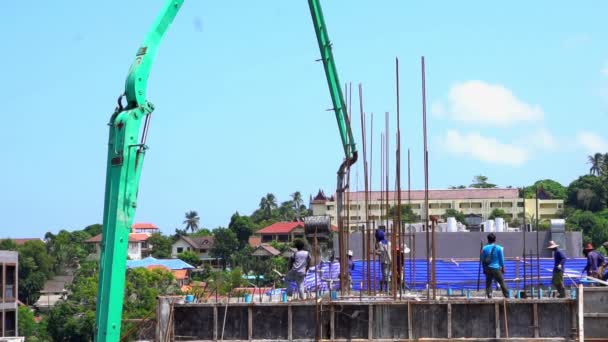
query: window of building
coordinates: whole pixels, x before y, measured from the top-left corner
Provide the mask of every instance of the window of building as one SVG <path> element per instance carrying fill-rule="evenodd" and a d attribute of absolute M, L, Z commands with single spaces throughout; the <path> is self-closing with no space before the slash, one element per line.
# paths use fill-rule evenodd
<path fill-rule="evenodd" d="M 491 202 L 490 204 L 490 208 L 499 208 L 501 207 L 501 203 L 499 202 Z"/>
<path fill-rule="evenodd" d="M 4 293 L 4 297 L 5 301 L 14 301 L 17 297 L 16 278 L 17 280 L 16 269 L 16 265 L 6 265 L 6 281 L 5 285 L 6 287 Z"/>
<path fill-rule="evenodd" d="M 540 203 L 539 206 L 542 209 L 553 209 L 557 208 L 557 203 Z"/>
<path fill-rule="evenodd" d="M 329 210 L 330 211 L 334 209 L 334 206 L 332 205 L 328 205 L 326 206 L 327 210 Z"/>
<path fill-rule="evenodd" d="M 350 205 L 349 209 L 352 210 L 359 210 L 360 208 L 360 206 L 358 205 Z"/>
<path fill-rule="evenodd" d="M 5 314 L 4 323 L 4 336 L 16 336 L 16 314 L 14 310 L 10 311 L 7 311 L 3 314 Z"/>
<path fill-rule="evenodd" d="M 267 242 L 271 242 L 273 239 L 274 238 L 270 235 L 263 235 L 261 240 L 263 240 L 261 241 L 265 243 Z"/>
<path fill-rule="evenodd" d="M 449 203 L 441 203 L 440 207 L 443 209 L 449 209 L 451 208 L 451 204 Z"/>
<path fill-rule="evenodd" d="M 563 208 L 563 204 L 562 203 L 558 203 L 558 208 L 562 209 Z"/>
<path fill-rule="evenodd" d="M 471 204 L 471 208 L 482 208 L 482 203 L 480 202 L 472 202 Z"/>
<path fill-rule="evenodd" d="M 412 203 L 411 206 L 412 209 L 421 209 L 421 204 L 419 203 Z"/>
<path fill-rule="evenodd" d="M 517 207 L 521 207 L 520 208 L 524 207 L 524 202 L 522 201 L 518 202 L 517 203 Z"/>
<path fill-rule="evenodd" d="M 288 242 L 288 235 L 278 235 L 278 239 L 276 239 L 280 242 Z"/>
<path fill-rule="evenodd" d="M 369 204 L 368 207 L 369 210 L 379 210 L 380 208 L 381 207 L 377 204 Z"/>
<path fill-rule="evenodd" d="M 183 247 L 177 247 L 176 252 L 177 250 L 178 255 L 179 254 L 183 252 Z"/>
<path fill-rule="evenodd" d="M 467 209 L 471 207 L 471 204 L 469 203 L 460 203 L 459 206 L 459 208 L 463 209 Z"/>
<path fill-rule="evenodd" d="M 379 220 L 379 216 L 377 215 L 370 215 L 369 218 L 369 220 Z"/>
<path fill-rule="evenodd" d="M 438 203 L 429 203 L 429 209 L 438 209 L 440 208 L 440 204 Z"/>
<path fill-rule="evenodd" d="M 352 220 L 356 221 L 361 219 L 361 217 L 359 216 L 352 216 L 351 215 L 350 220 Z"/>
<path fill-rule="evenodd" d="M 513 202 L 502 202 L 502 207 L 505 208 L 512 208 L 513 206 Z"/>

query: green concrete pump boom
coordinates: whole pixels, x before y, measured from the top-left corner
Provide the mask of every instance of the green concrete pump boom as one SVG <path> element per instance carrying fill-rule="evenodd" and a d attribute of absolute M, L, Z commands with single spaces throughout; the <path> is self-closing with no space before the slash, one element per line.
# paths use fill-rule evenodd
<path fill-rule="evenodd" d="M 150 116 L 155 107 L 146 100 L 146 88 L 151 66 L 162 38 L 185 0 L 166 0 L 165 4 L 138 51 L 134 62 L 131 67 L 126 81 L 124 94 L 119 97 L 118 105 L 111 117 L 106 178 L 100 270 L 96 316 L 95 342 L 119 342 L 125 283 L 126 262 L 129 236 L 136 207 L 139 180 L 146 148 L 145 144 Z M 337 73 L 320 5 L 318 0 L 309 0 L 309 4 L 341 137 L 345 158 L 338 171 L 338 218 L 340 227 L 341 194 L 348 185 L 344 183 L 344 176 L 349 167 L 357 160 L 357 153 L 343 95 Z M 123 96 L 126 100 L 124 107 L 122 102 Z M 140 132 L 143 122 L 143 129 L 140 140 Z"/>
<path fill-rule="evenodd" d="M 347 258 L 345 249 L 346 241 L 345 239 L 342 215 L 342 203 L 343 193 L 348 187 L 345 181 L 345 175 L 348 170 L 357 160 L 357 151 L 348 115 L 346 110 L 346 106 L 333 55 L 330 41 L 321 6 L 319 0 L 309 0 L 308 2 L 319 47 L 332 100 L 333 107 L 336 117 L 344 151 L 345 159 L 338 169 L 337 176 L 336 203 L 338 228 L 339 230 L 338 237 L 339 255 L 341 264 L 340 281 L 342 285 L 342 289 L 349 288 L 348 279 L 346 275 Z"/>
<path fill-rule="evenodd" d="M 110 128 L 106 177 L 101 256 L 96 315 L 95 342 L 119 342 L 122 315 L 128 242 L 136 206 L 139 180 L 146 148 L 145 144 L 149 120 L 154 107 L 146 99 L 147 82 L 151 66 L 156 54 L 160 41 L 178 12 L 184 0 L 167 0 L 151 28 L 148 32 L 142 45 L 137 52 L 134 63 L 131 65 L 125 86 L 125 93 L 118 98 L 118 105 L 111 117 L 109 124 Z M 139 137 L 142 123 L 144 123 L 141 141 Z M 123 96 L 126 102 L 124 107 L 122 102 Z"/>

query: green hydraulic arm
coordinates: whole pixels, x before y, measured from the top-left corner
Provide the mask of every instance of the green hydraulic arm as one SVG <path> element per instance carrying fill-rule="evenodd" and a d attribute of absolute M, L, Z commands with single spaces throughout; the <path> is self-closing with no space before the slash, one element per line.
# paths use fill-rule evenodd
<path fill-rule="evenodd" d="M 345 238 L 342 216 L 342 203 L 343 193 L 348 187 L 345 181 L 345 176 L 351 165 L 353 165 L 357 160 L 358 155 L 352 131 L 340 82 L 338 76 L 337 68 L 333 57 L 332 48 L 320 3 L 320 0 L 308 0 L 310 10 L 321 56 L 336 118 L 344 151 L 345 157 L 337 173 L 337 183 L 336 198 L 337 220 L 339 232 L 339 247 L 341 267 L 340 278 L 343 290 L 349 288 L 348 279 L 346 275 L 347 261 L 345 246 Z"/>
<path fill-rule="evenodd" d="M 154 106 L 146 100 L 147 83 L 152 63 L 156 55 L 160 41 L 185 0 L 166 0 L 160 13 L 149 31 L 137 53 L 126 80 L 124 93 L 118 98 L 118 105 L 111 117 L 109 124 L 110 128 L 106 177 L 100 268 L 100 274 L 96 307 L 95 342 L 119 342 L 122 315 L 128 242 L 137 202 L 138 185 L 146 148 L 146 139 L 149 121 Z M 143 122 L 143 131 L 139 139 Z"/>

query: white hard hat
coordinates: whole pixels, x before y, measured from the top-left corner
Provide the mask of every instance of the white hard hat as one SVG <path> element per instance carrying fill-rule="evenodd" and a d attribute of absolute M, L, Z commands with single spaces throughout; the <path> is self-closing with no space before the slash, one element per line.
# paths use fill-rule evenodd
<path fill-rule="evenodd" d="M 353 256 L 353 251 L 352 250 L 348 250 L 347 255 L 349 256 Z"/>

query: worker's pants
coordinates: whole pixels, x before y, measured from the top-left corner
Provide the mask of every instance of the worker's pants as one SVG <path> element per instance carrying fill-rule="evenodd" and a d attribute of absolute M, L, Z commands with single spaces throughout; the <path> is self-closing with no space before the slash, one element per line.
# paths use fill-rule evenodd
<path fill-rule="evenodd" d="M 557 290 L 559 294 L 559 298 L 564 298 L 566 297 L 565 292 L 565 290 L 563 278 L 563 272 L 561 271 L 553 271 L 552 278 L 552 283 L 553 287 Z"/>
<path fill-rule="evenodd" d="M 299 273 L 292 270 L 291 270 L 289 271 L 288 271 L 285 277 L 286 282 L 287 281 L 292 281 L 296 283 L 299 296 L 299 298 L 303 300 L 305 299 L 304 282 L 305 278 L 305 274 Z M 292 291 L 291 286 L 287 286 L 289 294 L 289 295 L 292 295 Z"/>
<path fill-rule="evenodd" d="M 492 281 L 495 280 L 499 284 L 504 297 L 508 299 L 508 290 L 504 280 L 502 271 L 500 269 L 486 268 L 485 272 L 486 280 L 486 294 L 488 298 L 492 298 Z"/>

